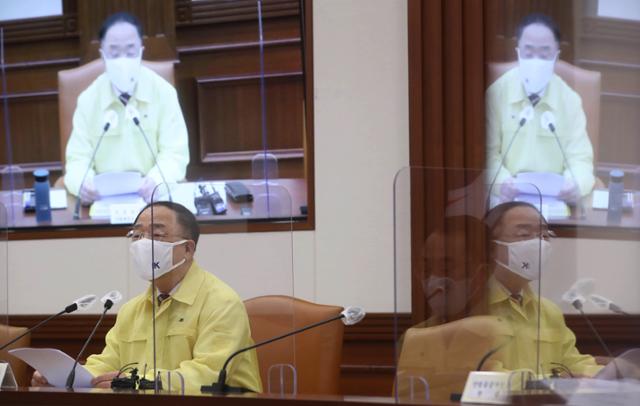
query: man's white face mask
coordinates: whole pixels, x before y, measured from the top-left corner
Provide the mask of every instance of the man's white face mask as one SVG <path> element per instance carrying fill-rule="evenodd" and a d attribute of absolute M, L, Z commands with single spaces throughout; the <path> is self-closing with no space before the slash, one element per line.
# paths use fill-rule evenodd
<path fill-rule="evenodd" d="M 554 71 L 555 63 L 557 59 L 557 54 L 551 59 L 542 59 L 537 57 L 529 58 L 523 58 L 518 50 L 519 75 L 527 95 L 535 94 L 540 95 L 543 90 L 547 87 L 553 75 Z"/>
<path fill-rule="evenodd" d="M 132 95 L 136 84 L 139 78 L 142 54 L 142 48 L 137 57 L 120 56 L 115 58 L 107 58 L 102 50 L 101 51 L 102 56 L 105 63 L 106 73 L 113 86 L 121 93 L 125 93 Z"/>
<path fill-rule="evenodd" d="M 542 271 L 544 270 L 552 252 L 552 248 L 550 242 L 543 239 L 533 238 L 531 239 L 513 242 L 506 242 L 495 240 L 494 242 L 499 245 L 506 246 L 508 250 L 508 265 L 496 259 L 495 262 L 514 273 L 530 281 L 538 280 Z"/>
<path fill-rule="evenodd" d="M 177 263 L 173 265 L 173 247 L 187 242 L 187 240 L 182 240 L 175 242 L 165 242 L 146 238 L 142 238 L 131 243 L 130 248 L 130 265 L 139 277 L 146 281 L 152 281 L 152 270 L 151 253 L 153 244 L 155 257 L 153 261 L 153 266 L 155 269 L 155 277 L 156 279 L 182 265 L 187 260 L 184 258 Z"/>

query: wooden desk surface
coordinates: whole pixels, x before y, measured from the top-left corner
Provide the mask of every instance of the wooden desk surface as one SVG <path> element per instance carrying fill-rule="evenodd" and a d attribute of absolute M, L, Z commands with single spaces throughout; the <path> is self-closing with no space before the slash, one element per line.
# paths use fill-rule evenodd
<path fill-rule="evenodd" d="M 0 405 L 73 405 L 112 406 L 116 404 L 120 406 L 130 405 L 135 406 L 153 402 L 154 406 L 174 405 L 178 404 L 187 406 L 206 405 L 214 404 L 219 405 L 246 406 L 262 405 L 267 406 L 273 405 L 308 406 L 334 406 L 340 404 L 346 404 L 350 406 L 366 406 L 384 404 L 395 404 L 393 398 L 375 397 L 331 396 L 298 395 L 293 397 L 282 397 L 263 394 L 254 394 L 227 396 L 228 397 L 206 394 L 189 395 L 183 397 L 176 394 L 161 393 L 155 396 L 152 391 L 124 392 L 116 392 L 104 389 L 78 389 L 72 392 L 65 389 L 47 388 L 21 388 L 17 390 L 6 390 L 0 391 Z M 428 405 L 437 405 L 432 402 Z"/>
<path fill-rule="evenodd" d="M 302 215 L 300 208 L 307 205 L 306 181 L 302 179 L 278 179 L 275 186 L 270 187 L 270 193 L 282 194 L 286 207 L 290 202 L 291 208 L 287 207 L 270 216 L 263 206 L 250 203 L 236 203 L 227 198 L 227 213 L 223 215 L 207 216 L 198 216 L 199 221 L 205 223 L 228 222 L 272 221 L 276 220 L 285 221 L 290 212 L 291 219 L 296 220 L 306 219 L 306 215 Z M 80 218 L 76 221 L 73 217 L 76 201 L 74 196 L 67 194 L 67 209 L 52 210 L 52 221 L 48 223 L 36 223 L 35 213 L 25 213 L 22 209 L 22 191 L 16 192 L 11 197 L 11 192 L 3 191 L 0 195 L 0 202 L 6 205 L 9 218 L 9 229 L 43 229 L 76 228 L 103 226 L 112 226 L 107 219 L 90 219 L 89 214 L 89 207 L 82 207 Z M 249 180 L 243 180 L 243 182 L 255 196 L 265 188 Z M 252 211 L 250 215 L 244 215 L 240 212 L 242 208 L 248 208 Z M 283 188 L 288 192 L 288 196 L 282 192 Z M 225 191 L 217 189 L 221 194 Z M 210 181 L 218 183 L 222 181 Z M 288 215 L 283 215 L 284 211 Z"/>
<path fill-rule="evenodd" d="M 640 192 L 634 190 L 634 208 L 628 211 L 624 211 L 620 222 L 616 224 L 610 224 L 607 220 L 607 210 L 592 209 L 592 194 L 585 197 L 582 201 L 582 208 L 578 207 L 572 208 L 571 218 L 565 219 L 550 219 L 549 223 L 553 226 L 553 230 L 561 237 L 605 238 L 628 240 L 640 240 Z"/>

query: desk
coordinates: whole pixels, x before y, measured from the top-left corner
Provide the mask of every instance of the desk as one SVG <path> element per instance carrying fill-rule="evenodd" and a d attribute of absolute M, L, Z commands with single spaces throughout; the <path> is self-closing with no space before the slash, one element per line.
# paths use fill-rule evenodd
<path fill-rule="evenodd" d="M 609 224 L 607 221 L 607 210 L 592 209 L 592 193 L 582 199 L 582 209 L 578 206 L 572 207 L 571 216 L 566 219 L 550 219 L 549 223 L 554 226 L 553 230 L 561 237 L 607 238 L 630 240 L 640 240 L 640 191 L 632 191 L 634 199 L 634 206 L 632 210 L 623 212 L 622 218 L 619 224 Z"/>
<path fill-rule="evenodd" d="M 71 228 L 104 227 L 113 227 L 108 220 L 98 220 L 89 218 L 88 207 L 82 207 L 80 218 L 76 221 L 73 217 L 76 201 L 74 196 L 67 194 L 67 209 L 52 210 L 52 221 L 48 223 L 36 223 L 35 213 L 24 213 L 21 206 L 22 198 L 22 191 L 17 192 L 4 191 L 0 193 L 0 202 L 6 206 L 9 218 L 9 229 L 33 230 Z M 197 216 L 198 220 L 203 223 L 234 222 L 255 222 L 288 221 L 290 216 L 268 216 L 263 205 L 256 205 L 250 202 L 246 203 L 236 203 L 227 198 L 227 213 L 223 215 L 207 216 Z M 272 182 L 276 185 L 269 191 L 286 189 L 291 199 L 291 221 L 302 221 L 306 219 L 306 215 L 301 214 L 300 207 L 307 205 L 306 181 L 302 179 L 279 179 Z M 251 180 L 241 180 L 255 196 L 265 188 Z M 248 207 L 252 209 L 251 215 L 242 215 L 240 209 L 244 207 Z M 221 194 L 225 193 L 221 188 L 215 187 Z M 225 181 L 210 181 L 221 184 Z M 123 225 L 116 225 L 117 228 Z"/>
<path fill-rule="evenodd" d="M 77 390 L 73 392 L 68 392 L 64 389 L 44 388 L 22 388 L 16 391 L 0 391 L 0 405 L 49 405 L 54 406 L 61 405 L 124 406 L 139 406 L 146 403 L 151 403 L 155 406 L 173 406 L 178 403 L 185 406 L 209 405 L 256 406 L 273 406 L 277 405 L 300 406 L 335 406 L 341 404 L 352 406 L 367 406 L 383 404 L 394 404 L 393 398 L 325 396 L 299 395 L 292 397 L 277 397 L 261 394 L 252 394 L 226 397 L 206 394 L 181 397 L 177 395 L 169 394 L 153 395 L 152 391 L 140 391 L 139 393 L 123 392 L 116 393 L 110 390 L 93 389 Z"/>

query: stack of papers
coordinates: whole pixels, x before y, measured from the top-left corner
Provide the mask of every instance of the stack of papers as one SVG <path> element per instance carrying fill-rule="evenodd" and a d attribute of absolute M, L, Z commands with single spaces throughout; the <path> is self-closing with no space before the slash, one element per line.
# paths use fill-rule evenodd
<path fill-rule="evenodd" d="M 519 193 L 514 200 L 527 202 L 539 208 L 543 216 L 547 219 L 554 218 L 558 219 L 563 218 L 568 218 L 570 215 L 570 210 L 567 204 L 562 200 L 558 198 L 564 184 L 564 177 L 558 173 L 538 172 L 524 172 L 518 174 L 515 178 L 515 186 Z"/>
<path fill-rule="evenodd" d="M 114 216 L 114 212 L 121 213 L 136 213 L 145 206 L 146 202 L 138 193 L 143 181 L 142 176 L 136 172 L 107 172 L 95 176 L 93 180 L 95 187 L 101 198 L 92 204 L 89 215 L 93 219 L 110 219 L 115 220 Z M 121 214 L 117 216 L 116 223 L 130 222 L 130 216 L 122 216 Z"/>
<path fill-rule="evenodd" d="M 101 197 L 105 197 L 117 195 L 136 194 L 142 185 L 143 180 L 141 174 L 137 172 L 108 172 L 97 175 L 93 178 L 94 186 Z"/>

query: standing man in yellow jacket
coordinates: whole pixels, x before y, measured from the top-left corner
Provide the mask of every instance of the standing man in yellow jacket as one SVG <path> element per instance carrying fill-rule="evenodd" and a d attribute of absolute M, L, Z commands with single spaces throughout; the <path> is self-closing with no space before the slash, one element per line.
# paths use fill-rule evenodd
<path fill-rule="evenodd" d="M 151 280 L 151 233 L 154 238 L 156 292 L 151 292 L 151 286 L 143 293 L 123 305 L 118 314 L 115 325 L 106 335 L 106 345 L 102 353 L 88 357 L 85 367 L 95 376 L 92 382 L 93 386 L 108 388 L 120 369 L 133 362 L 141 375 L 146 368 L 146 378 L 152 380 L 158 370 L 166 377 L 165 371 L 178 372 L 184 377 L 186 391 L 199 394 L 201 385 L 208 385 L 218 380 L 218 374 L 228 356 L 237 350 L 253 344 L 247 313 L 241 300 L 231 288 L 213 275 L 201 269 L 193 259 L 199 235 L 198 223 L 192 213 L 181 205 L 170 202 L 155 202 L 153 206 L 155 224 L 151 224 L 151 204 L 142 210 L 128 236 L 131 240 L 130 251 L 131 267 L 142 279 Z M 239 355 L 229 364 L 227 384 L 259 393 L 262 389 L 256 352 L 252 350 Z M 152 300 L 156 300 L 156 351 L 157 371 L 153 371 Z M 36 371 L 32 385 L 47 385 L 46 380 Z M 177 389 L 178 377 L 174 376 L 172 389 Z"/>
<path fill-rule="evenodd" d="M 550 172 L 563 175 L 564 181 L 559 197 L 565 201 L 572 202 L 590 193 L 595 183 L 592 146 L 586 130 L 586 120 L 580 96 L 554 73 L 555 64 L 559 56 L 560 32 L 554 21 L 546 15 L 533 14 L 524 18 L 517 28 L 517 43 L 518 66 L 507 72 L 499 78 L 488 88 L 486 98 L 486 122 L 488 183 L 493 181 L 491 193 L 498 194 L 505 200 L 511 200 L 517 193 L 513 178 L 520 172 Z M 544 122 L 543 117 L 552 117 L 555 122 L 554 126 L 562 148 L 554 134 Z M 519 129 L 522 115 L 528 116 L 526 123 Z"/>
<path fill-rule="evenodd" d="M 94 186 L 93 176 L 105 172 L 136 171 L 144 177 L 143 183 L 138 192 L 146 201 L 150 200 L 154 187 L 163 182 L 162 174 L 168 183 L 184 180 L 189 157 L 187 129 L 181 110 L 175 88 L 161 77 L 141 64 L 143 50 L 142 41 L 142 28 L 136 16 L 123 12 L 112 15 L 105 20 L 99 34 L 101 55 L 107 69 L 79 97 L 73 119 L 73 128 L 66 149 L 65 186 L 70 193 L 79 197 L 85 202 L 91 202 L 100 198 Z M 100 139 L 108 112 L 113 112 L 118 118 L 116 125 L 112 125 L 104 135 L 91 165 L 91 157 Z M 124 113 L 127 106 L 138 111 L 141 126 L 148 138 L 149 146 L 131 118 Z M 86 179 L 81 182 L 88 169 Z"/>

